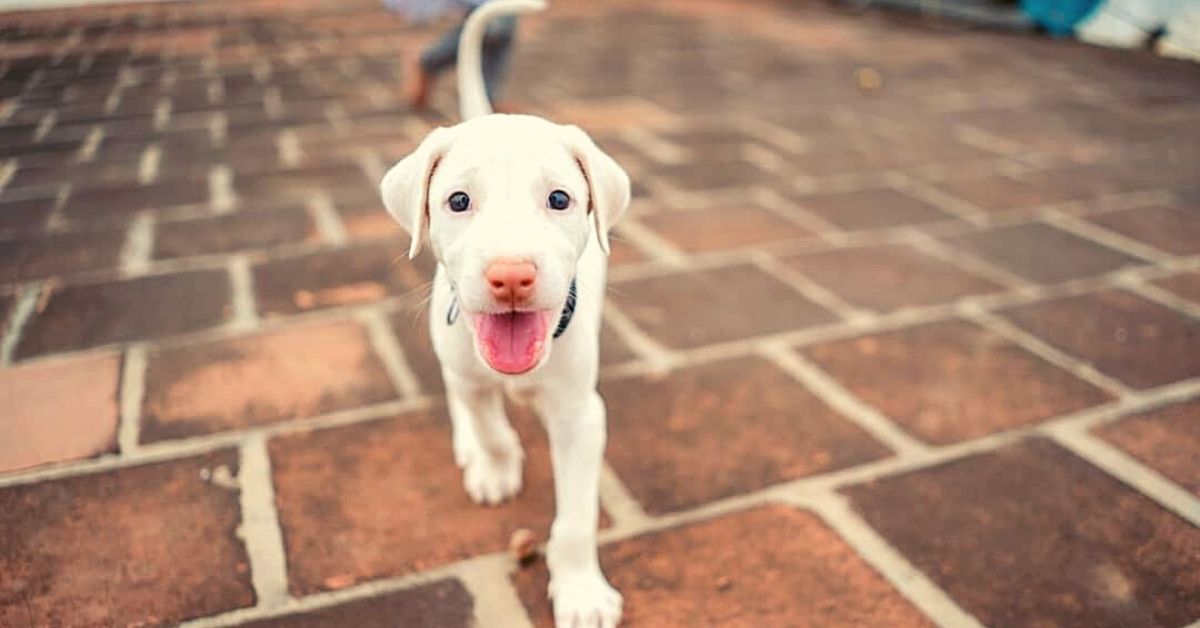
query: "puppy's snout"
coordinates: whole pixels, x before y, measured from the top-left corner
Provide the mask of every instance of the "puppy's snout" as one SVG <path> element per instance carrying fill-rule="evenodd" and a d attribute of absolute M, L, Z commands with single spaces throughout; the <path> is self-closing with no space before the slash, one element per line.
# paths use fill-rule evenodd
<path fill-rule="evenodd" d="M 532 296 L 537 282 L 537 269 L 532 262 L 525 260 L 498 260 L 493 262 L 485 269 L 484 274 L 489 286 L 491 295 L 498 301 L 516 306 L 528 301 Z"/>

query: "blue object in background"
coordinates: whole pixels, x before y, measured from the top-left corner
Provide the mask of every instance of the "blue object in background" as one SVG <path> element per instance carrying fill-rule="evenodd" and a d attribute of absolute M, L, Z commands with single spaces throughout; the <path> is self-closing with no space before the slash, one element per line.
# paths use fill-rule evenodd
<path fill-rule="evenodd" d="M 1102 4 L 1104 0 L 1021 0 L 1020 5 L 1023 12 L 1031 19 L 1051 34 L 1058 36 L 1070 35 L 1076 25 L 1085 19 Z"/>

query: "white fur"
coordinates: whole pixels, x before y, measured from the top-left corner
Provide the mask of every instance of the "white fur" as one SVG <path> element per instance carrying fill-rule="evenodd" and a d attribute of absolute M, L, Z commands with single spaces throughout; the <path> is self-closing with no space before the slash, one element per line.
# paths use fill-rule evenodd
<path fill-rule="evenodd" d="M 438 262 L 431 303 L 431 338 L 442 367 L 453 430 L 453 449 L 468 495 L 481 504 L 496 504 L 515 495 L 521 489 L 523 450 L 504 413 L 504 392 L 526 401 L 539 415 L 549 435 L 557 510 L 546 553 L 557 626 L 579 628 L 616 626 L 621 614 L 621 596 L 606 582 L 597 560 L 598 485 L 606 436 L 605 404 L 597 392 L 598 342 L 606 270 L 607 230 L 629 206 L 630 186 L 627 174 L 577 127 L 557 125 L 533 116 L 479 115 L 452 127 L 434 130 L 413 153 L 391 168 L 380 185 L 386 208 L 411 234 L 410 257 L 419 254 L 425 233 Z M 578 299 L 574 317 L 562 337 L 550 339 L 537 367 L 521 375 L 504 375 L 492 369 L 478 353 L 471 314 L 505 311 L 492 300 L 483 272 L 490 262 L 503 258 L 529 260 L 537 267 L 537 284 L 531 307 L 553 313 L 551 332 L 566 301 L 572 277 L 577 281 Z M 529 0 L 495 0 L 474 13 L 465 28 L 461 48 L 474 47 L 475 55 L 460 53 L 460 72 L 475 82 L 468 91 L 478 98 L 484 93 L 478 66 L 478 51 L 486 16 L 530 7 Z M 556 188 L 568 192 L 573 203 L 565 212 L 547 208 L 547 195 Z M 456 190 L 469 193 L 473 205 L 468 212 L 451 213 L 447 201 Z M 446 314 L 456 296 L 463 314 L 450 326 Z M 464 114 L 488 110 L 485 105 L 464 103 Z"/>

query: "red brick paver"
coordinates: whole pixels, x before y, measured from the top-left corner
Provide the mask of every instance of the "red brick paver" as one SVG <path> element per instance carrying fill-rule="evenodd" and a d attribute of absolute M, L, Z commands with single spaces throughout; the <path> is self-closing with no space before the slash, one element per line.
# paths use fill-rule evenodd
<path fill-rule="evenodd" d="M 932 305 L 966 296 L 996 292 L 1000 289 L 997 284 L 905 245 L 882 246 L 840 249 L 802 255 L 788 260 L 789 265 L 854 305 L 880 311 L 887 311 L 910 306 Z"/>
<path fill-rule="evenodd" d="M 162 350 L 149 357 L 141 439 L 145 442 L 184 437 L 306 417 L 388 401 L 397 395 L 384 367 L 372 351 L 365 330 L 353 324 L 339 323 L 290 328 L 256 336 Z"/>
<path fill-rule="evenodd" d="M 189 273 L 154 276 L 115 282 L 46 288 L 46 307 L 28 324 L 16 352 L 23 357 L 58 351 L 81 349 L 104 344 L 165 336 L 215 327 L 231 318 L 228 274 L 222 271 L 198 271 Z"/>
<path fill-rule="evenodd" d="M 4 418 L 0 423 L 0 443 L 6 443 L 0 450 L 0 470 L 7 471 L 43 464 L 88 457 L 115 451 L 118 415 L 117 392 L 120 363 L 119 355 L 110 354 L 27 365 L 0 371 L 0 406 L 4 411 Z"/>
<path fill-rule="evenodd" d="M 739 359 L 693 367 L 668 376 L 615 380 L 602 387 L 611 420 L 609 459 L 636 497 L 650 511 L 658 513 L 699 505 L 710 500 L 756 490 L 782 481 L 844 467 L 889 455 L 887 449 L 836 413 L 781 370 L 762 359 Z"/>
<path fill-rule="evenodd" d="M 677 627 L 694 626 L 754 626 L 777 625 L 802 626 L 857 625 L 920 626 L 932 625 L 815 516 L 778 505 L 745 512 L 664 532 L 637 537 L 605 548 L 600 559 L 613 584 L 624 592 L 624 625 Z M 544 600 L 545 582 L 544 568 L 538 573 L 519 573 L 515 578 L 523 599 L 540 626 L 550 626 L 548 606 Z"/>
<path fill-rule="evenodd" d="M 1200 401 L 1189 401 L 1123 419 L 1097 430 L 1099 435 L 1170 478 L 1194 494 L 1200 496 L 1200 456 L 1195 455 L 1200 448 Z"/>
<path fill-rule="evenodd" d="M 548 451 L 539 432 L 530 420 L 521 425 L 526 451 L 524 486 L 520 499 L 497 508 L 483 508 L 471 502 L 462 487 L 460 471 L 454 462 L 448 426 L 440 414 L 420 412 L 378 422 L 301 434 L 271 442 L 271 455 L 276 471 L 276 487 L 293 594 L 341 588 L 373 578 L 411 573 L 483 553 L 504 551 L 511 533 L 522 526 L 539 530 L 543 539 L 550 522 L 553 498 Z"/>
<path fill-rule="evenodd" d="M 658 341 L 673 347 L 689 347 L 771 333 L 830 322 L 833 316 L 795 291 L 782 281 L 752 266 L 746 265 L 713 270 L 673 274 L 621 283 L 613 290 L 614 301 L 636 322 L 648 331 Z"/>
<path fill-rule="evenodd" d="M 1043 441 L 1033 441 L 928 470 L 880 481 L 847 491 L 867 520 L 985 625 L 1087 625 L 1091 626 L 1184 625 L 1200 616 L 1200 576 L 1194 567 L 1200 559 L 1200 531 L 1062 449 Z"/>
<path fill-rule="evenodd" d="M 474 625 L 471 614 L 473 601 L 461 582 L 454 580 L 444 580 L 363 600 L 357 600 L 308 613 L 300 613 L 247 623 L 241 625 L 257 628 L 338 628 L 351 625 L 360 628 L 390 628 L 396 626 L 419 628 L 468 628 Z"/>
<path fill-rule="evenodd" d="M 224 467 L 227 473 L 237 475 L 238 459 L 233 451 L 223 451 L 198 457 L 119 470 L 115 472 L 0 489 L 0 582 L 0 623 L 7 625 L 136 625 L 169 623 L 252 605 L 255 600 L 245 551 L 235 535 L 239 520 L 238 490 L 203 481 L 201 471 Z"/>
<path fill-rule="evenodd" d="M 928 442 L 943 444 L 986 435 L 993 432 L 1025 425 L 1108 401 L 1107 394 L 1033 355 L 995 333 L 968 323 L 953 321 L 816 345 L 805 353 L 858 396 L 896 420 L 904 428 Z"/>
<path fill-rule="evenodd" d="M 1097 369 L 1135 387 L 1146 388 L 1200 375 L 1200 321 L 1128 292 L 1112 290 L 1014 308 L 1004 313 L 1008 318 L 1054 345 L 1095 365 Z"/>
<path fill-rule="evenodd" d="M 1039 223 L 994 229 L 952 238 L 950 243 L 1029 280 L 1041 283 L 1054 283 L 1086 277 L 1115 270 L 1124 266 L 1137 263 L 1136 259 L 1048 225 Z"/>

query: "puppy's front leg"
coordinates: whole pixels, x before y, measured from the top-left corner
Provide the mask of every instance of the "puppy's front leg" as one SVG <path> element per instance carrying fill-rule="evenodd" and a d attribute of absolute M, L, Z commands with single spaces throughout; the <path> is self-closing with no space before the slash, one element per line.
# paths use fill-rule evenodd
<path fill-rule="evenodd" d="M 471 498 L 480 504 L 497 504 L 517 494 L 521 487 L 524 454 L 517 435 L 509 423 L 504 409 L 501 389 L 496 385 L 480 385 L 457 375 L 448 369 L 442 369 L 453 430 L 453 448 L 456 462 L 463 470 L 464 487 Z"/>
<path fill-rule="evenodd" d="M 596 536 L 599 506 L 598 488 L 606 436 L 606 419 L 604 403 L 596 391 L 557 391 L 543 395 L 539 408 L 548 431 L 554 475 L 557 510 L 547 549 L 547 561 L 551 577 L 549 591 L 553 604 L 556 623 L 559 627 L 608 628 L 616 625 L 620 618 L 622 601 L 620 594 L 607 583 L 600 569 L 597 555 Z"/>

